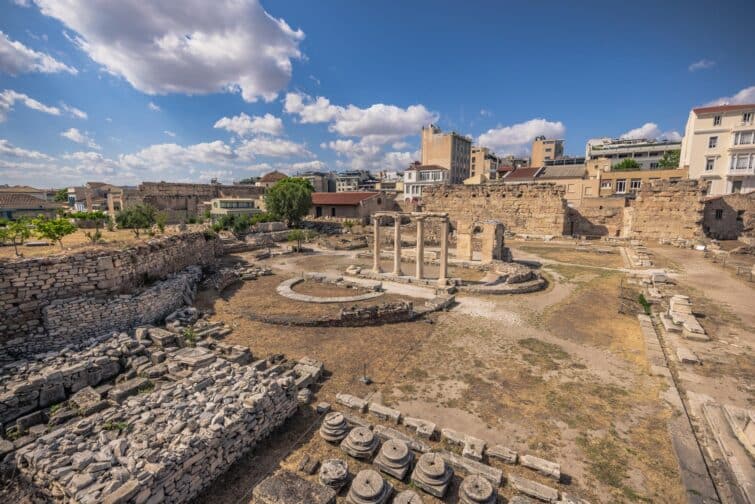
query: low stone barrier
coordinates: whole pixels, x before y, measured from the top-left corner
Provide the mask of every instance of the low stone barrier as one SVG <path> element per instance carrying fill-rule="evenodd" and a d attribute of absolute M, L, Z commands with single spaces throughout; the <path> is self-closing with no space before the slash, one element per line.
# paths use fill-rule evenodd
<path fill-rule="evenodd" d="M 383 295 L 380 284 L 373 285 L 371 292 L 368 292 L 351 296 L 317 296 L 298 293 L 293 290 L 294 286 L 306 280 L 312 280 L 321 283 L 325 283 L 347 288 L 366 289 L 365 285 L 345 280 L 341 277 L 330 277 L 325 275 L 312 273 L 307 273 L 302 277 L 295 277 L 285 280 L 276 288 L 276 292 L 282 296 L 295 301 L 315 303 L 345 303 L 361 301 L 377 298 Z"/>
<path fill-rule="evenodd" d="M 42 436 L 32 443 L 16 451 L 15 460 L 21 475 L 55 502 L 108 503 L 185 502 L 191 499 L 249 449 L 279 426 L 297 410 L 296 391 L 293 378 L 275 378 L 248 366 L 240 366 L 218 359 L 208 366 L 197 370 L 188 378 L 164 385 L 156 391 L 131 397 L 120 407 L 108 409 Z"/>

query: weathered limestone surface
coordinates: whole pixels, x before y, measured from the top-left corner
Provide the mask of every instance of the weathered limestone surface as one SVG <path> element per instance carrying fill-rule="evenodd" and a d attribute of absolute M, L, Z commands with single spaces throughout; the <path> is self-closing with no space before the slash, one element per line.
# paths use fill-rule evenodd
<path fill-rule="evenodd" d="M 255 502 L 262 504 L 299 504 L 304 502 L 314 504 L 334 504 L 336 500 L 336 492 L 331 488 L 313 483 L 289 471 L 284 470 L 267 478 L 255 487 L 252 493 Z"/>
<path fill-rule="evenodd" d="M 531 455 L 524 455 L 520 457 L 521 465 L 535 470 L 541 474 L 557 481 L 559 481 L 561 476 L 560 464 L 556 463 Z"/>
<path fill-rule="evenodd" d="M 562 235 L 565 231 L 566 213 L 567 209 L 564 188 L 549 184 L 527 184 L 517 185 L 490 184 L 475 186 L 454 185 L 450 186 L 442 185 L 429 187 L 423 194 L 423 209 L 429 211 L 447 212 L 452 222 L 460 220 L 473 221 L 494 219 L 503 222 L 507 230 L 516 233 L 525 233 L 537 235 Z"/>
<path fill-rule="evenodd" d="M 275 377 L 246 366 L 240 366 L 218 358 L 211 365 L 196 370 L 187 378 L 164 385 L 156 391 L 127 398 L 121 407 L 111 408 L 53 431 L 15 452 L 15 460 L 22 476 L 37 486 L 54 501 L 90 503 L 101 502 L 125 503 L 146 502 L 184 502 L 189 500 L 260 440 L 297 411 L 296 390 L 292 377 Z"/>
<path fill-rule="evenodd" d="M 699 183 L 695 180 L 684 180 L 673 183 L 661 181 L 643 185 L 631 205 L 632 210 L 631 225 L 628 236 L 635 238 L 655 239 L 668 238 L 697 239 L 704 237 L 702 228 L 706 183 Z"/>
<path fill-rule="evenodd" d="M 49 328 L 45 326 L 43 310 L 55 300 L 61 301 L 85 297 L 105 297 L 131 292 L 148 282 L 163 279 L 192 265 L 204 266 L 214 262 L 216 255 L 220 254 L 218 240 L 208 239 L 199 231 L 152 240 L 123 250 L 91 251 L 70 255 L 9 261 L 0 263 L 0 344 L 12 349 L 24 350 L 28 347 L 33 347 L 32 351 L 49 350 L 58 338 L 42 338 Z M 34 346 L 28 335 L 41 336 Z"/>
<path fill-rule="evenodd" d="M 547 502 L 555 502 L 558 498 L 558 491 L 555 489 L 539 483 L 535 481 L 513 475 L 509 475 L 508 480 L 514 489 L 524 494 L 541 500 Z"/>

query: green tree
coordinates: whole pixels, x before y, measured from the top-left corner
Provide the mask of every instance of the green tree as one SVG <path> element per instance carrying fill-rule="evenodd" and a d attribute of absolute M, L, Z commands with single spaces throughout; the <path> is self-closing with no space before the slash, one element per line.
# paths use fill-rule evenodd
<path fill-rule="evenodd" d="M 612 171 L 627 171 L 636 170 L 640 169 L 640 164 L 632 158 L 624 158 L 621 162 L 617 164 L 612 166 Z"/>
<path fill-rule="evenodd" d="M 666 152 L 660 160 L 659 165 L 660 168 L 678 168 L 680 165 L 680 150 L 673 150 L 675 151 Z"/>
<path fill-rule="evenodd" d="M 164 234 L 167 221 L 167 214 L 164 212 L 158 212 L 155 216 L 155 222 L 161 234 Z"/>
<path fill-rule="evenodd" d="M 60 189 L 55 192 L 54 201 L 57 202 L 68 202 L 68 192 L 67 188 L 64 188 Z"/>
<path fill-rule="evenodd" d="M 130 229 L 138 239 L 141 231 L 150 229 L 156 223 L 156 212 L 154 208 L 149 205 L 143 204 L 139 204 L 118 213 L 116 217 L 116 222 L 120 228 Z"/>
<path fill-rule="evenodd" d="M 39 237 L 48 239 L 55 242 L 58 242 L 62 250 L 63 249 L 62 238 L 73 233 L 77 230 L 77 226 L 67 218 L 60 218 L 50 219 L 42 217 L 33 221 L 35 232 Z"/>
<path fill-rule="evenodd" d="M 296 251 L 301 253 L 302 247 L 302 241 L 306 240 L 306 235 L 302 229 L 294 229 L 289 232 L 287 237 L 289 242 L 296 242 Z"/>
<path fill-rule="evenodd" d="M 31 223 L 28 219 L 23 218 L 9 222 L 5 227 L 4 240 L 9 240 L 14 246 L 15 255 L 19 257 L 18 245 L 22 245 L 31 235 L 32 232 Z"/>
<path fill-rule="evenodd" d="M 242 179 L 238 181 L 238 184 L 250 185 L 254 185 L 259 179 L 261 177 L 247 177 L 249 178 Z"/>
<path fill-rule="evenodd" d="M 289 177 L 278 182 L 269 189 L 265 195 L 265 202 L 267 211 L 278 219 L 285 219 L 286 223 L 290 226 L 297 224 L 303 216 L 307 214 L 312 204 L 311 193 L 315 190 L 307 179 L 293 177 Z"/>

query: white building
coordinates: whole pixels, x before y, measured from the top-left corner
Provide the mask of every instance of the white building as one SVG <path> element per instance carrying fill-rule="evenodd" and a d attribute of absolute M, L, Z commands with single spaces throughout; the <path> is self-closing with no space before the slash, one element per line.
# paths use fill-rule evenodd
<path fill-rule="evenodd" d="M 680 160 L 682 165 L 689 168 L 689 178 L 710 181 L 709 195 L 719 195 L 737 192 L 749 192 L 755 190 L 755 103 L 742 105 L 726 105 L 696 108 L 691 111 L 687 122 Z"/>
<path fill-rule="evenodd" d="M 599 138 L 588 140 L 585 153 L 586 160 L 605 158 L 610 160 L 612 166 L 620 163 L 625 159 L 630 158 L 636 161 L 642 170 L 655 169 L 660 168 L 659 162 L 665 154 L 680 150 L 682 146 L 681 142 L 649 139 L 624 139 Z"/>
<path fill-rule="evenodd" d="M 434 185 L 449 184 L 449 170 L 444 167 L 436 165 L 422 165 L 414 163 L 404 173 L 404 200 L 419 203 L 421 200 L 423 188 Z"/>

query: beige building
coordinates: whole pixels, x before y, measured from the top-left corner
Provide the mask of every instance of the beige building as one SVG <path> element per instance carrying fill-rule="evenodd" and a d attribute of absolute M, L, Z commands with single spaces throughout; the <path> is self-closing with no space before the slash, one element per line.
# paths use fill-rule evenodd
<path fill-rule="evenodd" d="M 225 215 L 233 215 L 237 216 L 246 215 L 252 215 L 256 213 L 261 213 L 262 210 L 256 207 L 257 200 L 246 198 L 214 198 L 208 203 L 213 221 Z"/>
<path fill-rule="evenodd" d="M 726 105 L 696 108 L 691 111 L 686 125 L 680 160 L 682 166 L 688 168 L 690 178 L 710 181 L 709 195 L 720 195 L 741 192 L 745 193 L 755 190 L 755 103 L 741 105 Z"/>
<path fill-rule="evenodd" d="M 669 181 L 673 182 L 689 178 L 687 168 L 644 170 L 646 169 L 630 170 L 612 170 L 612 160 L 605 158 L 587 160 L 586 166 L 588 179 L 596 181 L 595 194 L 599 196 L 628 195 L 636 193 L 645 184 L 656 181 Z"/>
<path fill-rule="evenodd" d="M 478 176 L 481 181 L 495 179 L 497 175 L 498 169 L 502 164 L 502 160 L 487 148 L 479 146 L 473 146 L 471 151 L 470 178 L 474 179 Z"/>
<path fill-rule="evenodd" d="M 414 163 L 403 173 L 403 197 L 405 201 L 410 201 L 416 203 L 421 203 L 423 189 L 429 186 L 440 185 L 449 183 L 449 170 L 443 166 L 433 165 L 421 165 Z"/>
<path fill-rule="evenodd" d="M 283 173 L 278 171 L 274 171 L 266 174 L 261 177 L 255 184 L 255 186 L 260 187 L 269 188 L 273 186 L 278 182 L 288 177 Z"/>
<path fill-rule="evenodd" d="M 538 168 L 545 166 L 547 160 L 548 161 L 557 159 L 563 156 L 564 148 L 564 141 L 560 139 L 547 139 L 543 136 L 538 136 L 533 140 L 530 167 Z"/>
<path fill-rule="evenodd" d="M 470 138 L 458 134 L 454 132 L 444 133 L 436 126 L 432 124 L 422 128 L 421 157 L 421 164 L 425 166 L 434 165 L 446 168 L 449 172 L 449 184 L 461 184 L 466 179 L 470 177 L 470 170 L 472 143 Z"/>
<path fill-rule="evenodd" d="M 644 139 L 621 139 L 602 138 L 588 140 L 586 148 L 586 160 L 601 158 L 610 159 L 613 166 L 627 159 L 633 159 L 643 169 L 651 170 L 658 169 L 661 161 L 666 154 L 670 154 L 681 149 L 681 141 L 675 141 Z"/>

